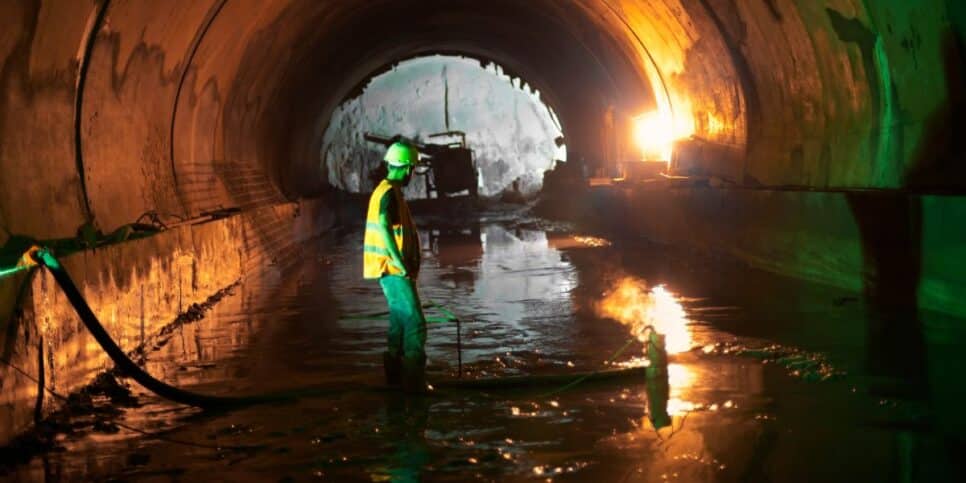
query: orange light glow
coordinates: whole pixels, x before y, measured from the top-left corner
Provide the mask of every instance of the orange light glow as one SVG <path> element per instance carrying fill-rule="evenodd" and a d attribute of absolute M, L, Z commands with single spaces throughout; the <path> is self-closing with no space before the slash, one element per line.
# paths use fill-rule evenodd
<path fill-rule="evenodd" d="M 640 116 L 634 119 L 634 138 L 645 159 L 667 159 L 668 156 L 664 153 L 669 152 L 673 138 L 672 123 L 655 111 Z"/>
<path fill-rule="evenodd" d="M 614 319 L 629 327 L 633 335 L 644 344 L 647 338 L 646 327 L 650 325 L 658 332 L 666 336 L 666 349 L 669 355 L 691 350 L 692 339 L 685 311 L 674 295 L 661 285 L 648 289 L 645 282 L 629 277 L 625 277 L 617 283 L 615 287 L 597 306 L 599 315 Z"/>
<path fill-rule="evenodd" d="M 680 139 L 689 137 L 694 131 L 694 120 L 685 116 L 673 116 L 669 110 L 662 109 L 642 114 L 633 119 L 633 136 L 636 143 L 641 152 L 643 160 L 670 161 L 674 142 Z"/>

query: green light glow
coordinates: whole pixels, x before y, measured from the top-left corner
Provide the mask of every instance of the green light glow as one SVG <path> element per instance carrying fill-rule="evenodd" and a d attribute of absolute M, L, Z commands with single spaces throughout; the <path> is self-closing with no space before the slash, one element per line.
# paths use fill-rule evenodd
<path fill-rule="evenodd" d="M 51 269 L 60 269 L 61 267 L 59 262 L 53 255 L 48 248 L 41 248 L 37 253 L 38 258 L 39 257 L 41 262 L 46 266 Z"/>
<path fill-rule="evenodd" d="M 0 279 L 8 277 L 25 270 L 32 268 L 27 266 L 17 266 L 13 267 L 4 269 L 0 269 Z"/>
<path fill-rule="evenodd" d="M 892 74 L 884 44 L 881 36 L 877 36 L 875 44 L 874 54 L 881 84 L 880 89 L 881 95 L 880 120 L 875 165 L 875 186 L 889 186 L 897 182 L 899 175 L 898 161 L 902 153 L 896 152 L 894 129 L 896 129 L 896 109 L 894 98 Z"/>

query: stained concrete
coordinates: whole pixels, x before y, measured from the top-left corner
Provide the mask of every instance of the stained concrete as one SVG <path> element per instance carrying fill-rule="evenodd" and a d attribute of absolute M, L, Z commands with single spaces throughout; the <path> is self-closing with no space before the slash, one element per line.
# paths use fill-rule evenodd
<path fill-rule="evenodd" d="M 609 109 L 620 120 L 655 106 L 673 113 L 701 139 L 733 148 L 712 173 L 749 185 L 791 185 L 816 187 L 955 188 L 963 183 L 937 174 L 956 166 L 955 158 L 935 165 L 928 147 L 961 109 L 962 36 L 955 7 L 944 1 L 920 2 L 665 0 L 611 3 L 586 0 L 571 2 L 369 2 L 364 7 L 296 0 L 271 2 L 181 1 L 143 4 L 124 2 L 21 2 L 5 3 L 2 54 L 2 220 L 10 232 L 44 237 L 69 235 L 91 217 L 107 232 L 148 210 L 189 216 L 219 206 L 257 205 L 326 189 L 318 165 L 321 137 L 332 110 L 375 70 L 398 59 L 425 52 L 459 52 L 495 60 L 539 89 L 558 110 L 573 151 L 608 158 L 610 135 L 599 128 Z M 30 215 L 26 207 L 56 206 L 42 219 Z M 24 183 L 22 173 L 43 172 L 46 176 Z M 616 123 L 618 141 L 626 124 Z"/>
<path fill-rule="evenodd" d="M 629 222 L 647 224 L 657 233 L 680 221 L 705 219 L 731 237 L 735 255 L 773 263 L 776 270 L 809 276 L 828 266 L 831 282 L 855 286 L 858 274 L 898 253 L 922 252 L 921 260 L 906 256 L 892 274 L 922 274 L 918 299 L 927 307 L 953 303 L 962 289 L 957 274 L 959 197 L 966 184 L 958 133 L 964 110 L 963 8 L 955 1 L 772 0 L 765 2 L 725 0 L 422 1 L 376 0 L 364 2 L 177 0 L 158 2 L 13 0 L 0 6 L 0 245 L 12 234 L 42 238 L 71 237 L 84 222 L 95 221 L 106 233 L 153 209 L 170 220 L 220 208 L 239 208 L 256 217 L 264 244 L 285 231 L 285 223 L 259 209 L 302 196 L 323 194 L 330 188 L 320 170 L 322 135 L 333 110 L 375 72 L 403 58 L 442 51 L 493 60 L 534 86 L 556 107 L 571 152 L 597 157 L 602 166 L 619 160 L 627 118 L 655 107 L 670 113 L 699 139 L 725 147 L 721 161 L 707 164 L 708 172 L 748 189 L 885 189 L 886 201 L 867 200 L 862 193 L 782 195 L 726 190 L 709 195 L 714 202 L 673 203 L 678 194 L 648 194 L 677 217 L 647 218 L 647 212 L 629 211 Z M 814 238 L 829 248 L 805 257 L 798 249 Z M 704 248 L 715 233 L 681 239 Z M 16 293 L 4 288 L 0 307 L 14 307 Z M 901 241 L 880 252 L 871 241 L 891 238 Z M 28 319 L 24 327 L 43 327 L 44 320 Z M 609 112 L 614 128 L 601 128 Z"/>
<path fill-rule="evenodd" d="M 880 191 L 852 192 L 814 192 L 795 190 L 716 189 L 705 187 L 597 187 L 590 195 L 590 206 L 573 208 L 574 212 L 608 225 L 626 236 L 641 237 L 665 244 L 679 245 L 740 260 L 754 267 L 877 297 L 891 298 L 894 303 L 966 318 L 966 305 L 958 295 L 966 291 L 962 252 L 966 235 L 959 222 L 966 214 L 966 196 L 922 196 Z M 601 218 L 596 213 L 612 213 L 613 217 Z"/>
<path fill-rule="evenodd" d="M 292 264 L 285 260 L 293 246 L 317 234 L 331 222 L 323 205 L 316 202 L 265 207 L 254 212 L 200 224 L 186 225 L 146 238 L 63 257 L 61 261 L 104 326 L 122 349 L 132 351 L 193 304 L 202 302 L 216 292 L 247 276 L 257 277 L 273 266 L 279 267 Z M 9 319 L 0 338 L 4 358 L 34 377 L 39 377 L 41 357 L 46 387 L 61 394 L 67 394 L 89 383 L 97 373 L 114 366 L 83 325 L 48 271 L 39 271 L 28 279 L 26 275 L 0 281 L 4 292 L 11 293 L 23 288 L 19 313 Z M 38 391 L 38 383 L 3 364 L 0 371 L 0 445 L 34 422 Z M 41 414 L 56 408 L 57 401 L 45 396 Z M 279 225 L 269 234 L 263 222 L 270 218 Z"/>

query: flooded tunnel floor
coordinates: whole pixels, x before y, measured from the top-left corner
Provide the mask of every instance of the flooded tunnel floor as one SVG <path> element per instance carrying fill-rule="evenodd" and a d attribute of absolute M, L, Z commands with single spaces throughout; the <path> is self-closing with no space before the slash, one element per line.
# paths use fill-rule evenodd
<path fill-rule="evenodd" d="M 118 421 L 158 435 L 150 437 L 127 430 L 80 432 L 59 438 L 65 451 L 45 453 L 11 473 L 23 480 L 72 479 L 259 481 L 537 480 L 580 481 L 884 481 L 949 477 L 951 448 L 932 423 L 929 399 L 918 379 L 904 379 L 894 360 L 869 360 L 875 349 L 867 332 L 868 312 L 856 295 L 790 280 L 672 248 L 612 240 L 558 223 L 493 211 L 468 226 L 422 220 L 424 260 L 419 282 L 423 300 L 442 304 L 461 317 L 463 378 L 561 374 L 600 369 L 630 339 L 633 328 L 604 315 L 602 302 L 628 284 L 639 289 L 637 313 L 669 335 L 668 391 L 664 396 L 643 378 L 513 390 L 435 390 L 425 397 L 408 397 L 381 388 L 386 321 L 352 317 L 385 310 L 379 284 L 361 279 L 361 229 L 345 229 L 305 247 L 304 263 L 292 270 L 242 282 L 201 321 L 178 328 L 168 342 L 148 356 L 148 371 L 168 382 L 208 393 L 245 394 L 310 387 L 326 388 L 299 400 L 216 414 L 173 405 L 133 387 L 144 405 L 125 411 Z M 458 377 L 456 323 L 430 323 L 427 347 L 430 383 Z M 640 363 L 643 345 L 634 339 L 611 367 Z M 963 364 L 947 346 L 934 351 L 950 358 L 929 364 Z M 654 428 L 665 404 L 670 424 Z"/>

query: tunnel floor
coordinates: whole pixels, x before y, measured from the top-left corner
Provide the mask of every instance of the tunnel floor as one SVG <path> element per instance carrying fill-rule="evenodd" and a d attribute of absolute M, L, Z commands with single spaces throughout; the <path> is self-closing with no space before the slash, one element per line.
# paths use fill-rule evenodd
<path fill-rule="evenodd" d="M 649 418 L 648 395 L 643 379 L 513 391 L 433 391 L 425 397 L 407 397 L 380 388 L 386 321 L 350 319 L 345 315 L 385 310 L 378 284 L 361 280 L 361 229 L 341 229 L 304 248 L 303 263 L 287 273 L 271 273 L 236 286 L 203 320 L 180 327 L 165 344 L 149 354 L 148 371 L 169 382 L 213 394 L 246 394 L 321 385 L 333 391 L 287 402 L 216 414 L 174 405 L 133 388 L 143 406 L 123 411 L 117 421 L 156 434 L 150 437 L 121 428 L 77 432 L 59 437 L 64 450 L 42 454 L 11 473 L 22 480 L 287 481 L 528 480 L 591 481 L 935 481 L 949 477 L 951 449 L 929 422 L 929 408 L 918 381 L 904 381 L 868 358 L 873 352 L 862 321 L 871 316 L 857 295 L 791 280 L 677 248 L 608 239 L 601 234 L 504 210 L 484 213 L 474 222 L 460 226 L 422 219 L 425 254 L 420 283 L 423 298 L 445 305 L 461 317 L 463 378 L 565 373 L 598 369 L 630 336 L 629 328 L 598 315 L 594 308 L 621 278 L 664 288 L 688 319 L 674 333 L 689 349 L 669 356 L 671 426 L 655 429 Z M 429 381 L 457 378 L 456 324 L 429 324 Z M 634 341 L 613 366 L 640 361 L 642 345 Z M 961 357 L 947 350 L 948 363 L 962 366 Z"/>

